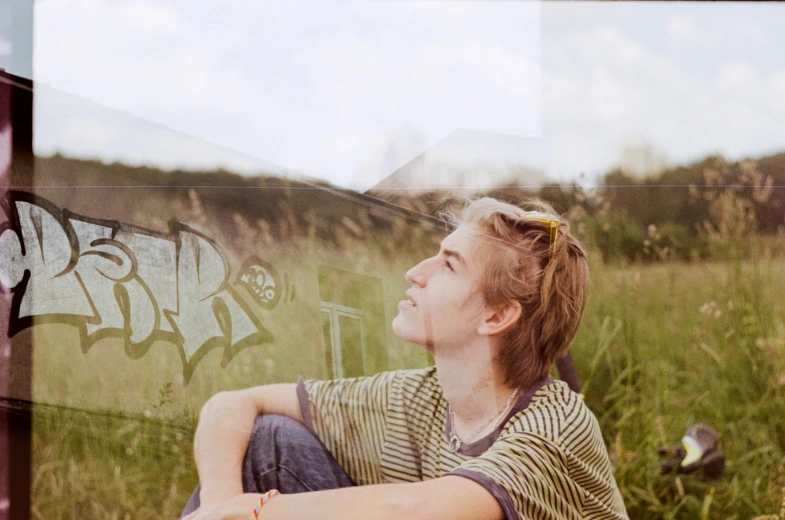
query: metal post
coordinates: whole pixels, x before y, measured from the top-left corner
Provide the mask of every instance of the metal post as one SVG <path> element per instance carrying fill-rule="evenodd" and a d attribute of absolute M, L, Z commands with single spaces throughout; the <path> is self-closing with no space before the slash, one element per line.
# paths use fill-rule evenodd
<path fill-rule="evenodd" d="M 26 520 L 30 518 L 32 411 L 32 335 L 30 331 L 24 331 L 13 338 L 7 338 L 10 319 L 10 296 L 4 293 L 0 298 L 0 388 L 0 450 L 0 506 L 0 519 Z M 3 174 L 0 191 L 4 197 L 7 187 L 17 185 L 32 186 L 34 174 L 33 135 L 33 92 L 31 80 L 0 71 L 0 103 L 5 107 L 6 123 L 1 145 L 0 158 L 10 156 L 10 165 Z"/>
<path fill-rule="evenodd" d="M 29 520 L 31 503 L 32 385 L 32 333 L 19 333 L 15 338 L 8 338 L 10 318 L 10 294 L 0 294 L 0 520 Z M 4 51 L 0 55 L 0 72 L 0 196 L 4 201 L 7 188 L 15 185 L 34 186 L 33 121 L 33 0 L 0 0 L 0 43 Z M 0 213 L 0 222 L 9 217 Z"/>

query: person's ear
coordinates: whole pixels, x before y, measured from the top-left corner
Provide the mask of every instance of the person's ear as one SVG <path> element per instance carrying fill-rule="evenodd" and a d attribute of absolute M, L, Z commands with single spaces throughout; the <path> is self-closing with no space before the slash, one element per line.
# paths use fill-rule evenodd
<path fill-rule="evenodd" d="M 522 313 L 521 303 L 516 300 L 509 300 L 503 304 L 495 306 L 487 306 L 484 314 L 483 319 L 478 328 L 478 334 L 491 336 L 505 332 L 519 320 Z"/>

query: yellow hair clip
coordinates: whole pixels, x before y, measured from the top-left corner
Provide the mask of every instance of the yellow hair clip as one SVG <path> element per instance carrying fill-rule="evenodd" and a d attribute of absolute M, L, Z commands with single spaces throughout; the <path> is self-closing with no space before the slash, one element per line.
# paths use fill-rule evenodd
<path fill-rule="evenodd" d="M 527 220 L 540 222 L 548 225 L 549 229 L 549 237 L 551 248 L 551 255 L 555 254 L 556 248 L 556 241 L 558 238 L 560 221 L 545 213 L 533 211 L 529 212 L 525 212 L 524 218 Z"/>

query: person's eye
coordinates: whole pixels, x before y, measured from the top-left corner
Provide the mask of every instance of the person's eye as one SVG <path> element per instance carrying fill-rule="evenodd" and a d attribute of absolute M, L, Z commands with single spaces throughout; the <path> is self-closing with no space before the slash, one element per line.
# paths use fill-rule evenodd
<path fill-rule="evenodd" d="M 447 260 L 445 261 L 445 265 L 450 271 L 454 271 L 454 269 L 449 260 Z"/>

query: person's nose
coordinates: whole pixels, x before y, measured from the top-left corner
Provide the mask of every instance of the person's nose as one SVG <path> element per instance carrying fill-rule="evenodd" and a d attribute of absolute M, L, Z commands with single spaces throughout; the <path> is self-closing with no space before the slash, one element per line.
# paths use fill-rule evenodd
<path fill-rule="evenodd" d="M 432 258 L 424 260 L 415 266 L 410 269 L 406 272 L 406 278 L 410 283 L 415 284 L 421 287 L 425 286 L 427 282 L 427 274 L 429 262 Z"/>

